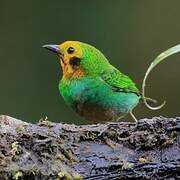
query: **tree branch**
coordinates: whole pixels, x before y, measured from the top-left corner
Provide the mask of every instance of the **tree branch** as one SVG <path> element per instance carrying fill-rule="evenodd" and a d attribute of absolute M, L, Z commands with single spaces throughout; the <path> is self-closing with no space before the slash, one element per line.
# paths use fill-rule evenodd
<path fill-rule="evenodd" d="M 126 179 L 130 178 L 137 179 L 143 178 L 147 179 L 151 178 L 156 179 L 163 178 L 180 178 L 180 118 L 174 118 L 155 117 L 152 119 L 143 119 L 139 121 L 138 125 L 128 122 L 115 122 L 103 124 L 84 125 L 80 126 L 58 123 L 54 123 L 44 120 L 36 124 L 31 124 L 6 116 L 0 116 L 0 179 L 44 179 L 86 179 L 91 180 Z"/>

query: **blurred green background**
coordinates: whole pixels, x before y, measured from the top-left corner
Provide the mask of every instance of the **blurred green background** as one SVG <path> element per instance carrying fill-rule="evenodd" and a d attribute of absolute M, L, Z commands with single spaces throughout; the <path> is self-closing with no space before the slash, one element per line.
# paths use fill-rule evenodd
<path fill-rule="evenodd" d="M 95 46 L 99 49 L 110 59 L 111 63 L 130 76 L 137 84 L 140 89 L 142 81 L 146 70 L 152 60 L 160 53 L 170 47 L 180 43 L 180 0 L 169 1 L 161 0 L 156 1 L 132 0 L 121 1 L 117 0 L 111 1 L 97 0 L 99 1 L 70 0 L 36 1 L 38 0 L 25 1 L 23 0 L 11 1 L 0 0 L 0 101 L 0 114 L 4 114 L 28 121 L 34 122 L 39 120 L 42 117 L 48 116 L 51 121 L 61 121 L 78 124 L 87 123 L 84 119 L 75 114 L 71 109 L 66 106 L 58 91 L 58 83 L 61 76 L 61 71 L 56 56 L 40 47 L 47 43 L 60 43 L 66 40 L 77 40 L 91 44 Z M 167 103 L 165 107 L 158 111 L 151 111 L 141 105 L 138 106 L 134 112 L 137 118 L 149 117 L 162 115 L 172 117 L 179 116 L 180 112 L 179 108 L 180 104 L 179 100 L 180 84 L 180 53 L 169 58 L 152 72 L 147 82 L 147 95 L 157 99 L 161 102 L 165 99 Z"/>

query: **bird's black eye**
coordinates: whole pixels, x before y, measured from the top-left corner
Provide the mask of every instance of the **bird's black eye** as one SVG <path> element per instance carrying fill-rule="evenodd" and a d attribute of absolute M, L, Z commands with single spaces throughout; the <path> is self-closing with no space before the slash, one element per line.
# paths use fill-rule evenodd
<path fill-rule="evenodd" d="M 72 57 L 69 62 L 69 63 L 72 67 L 76 67 L 80 65 L 80 60 L 81 62 L 80 58 L 74 57 Z"/>
<path fill-rule="evenodd" d="M 67 50 L 68 53 L 71 54 L 76 50 L 72 47 L 69 47 Z"/>

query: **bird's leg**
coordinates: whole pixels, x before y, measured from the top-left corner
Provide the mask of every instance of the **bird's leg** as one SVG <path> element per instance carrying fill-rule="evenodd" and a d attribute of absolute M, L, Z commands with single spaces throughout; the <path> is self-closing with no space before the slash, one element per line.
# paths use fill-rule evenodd
<path fill-rule="evenodd" d="M 138 123 L 138 121 L 132 112 L 131 110 L 130 113 L 131 117 L 135 120 L 136 123 Z"/>

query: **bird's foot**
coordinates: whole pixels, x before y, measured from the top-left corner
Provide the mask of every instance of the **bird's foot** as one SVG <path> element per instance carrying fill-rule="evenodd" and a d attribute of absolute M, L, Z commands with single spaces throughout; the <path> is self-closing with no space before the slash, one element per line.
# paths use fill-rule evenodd
<path fill-rule="evenodd" d="M 138 121 L 134 114 L 133 114 L 131 110 L 130 114 L 131 116 L 134 120 L 137 125 L 138 123 Z"/>

